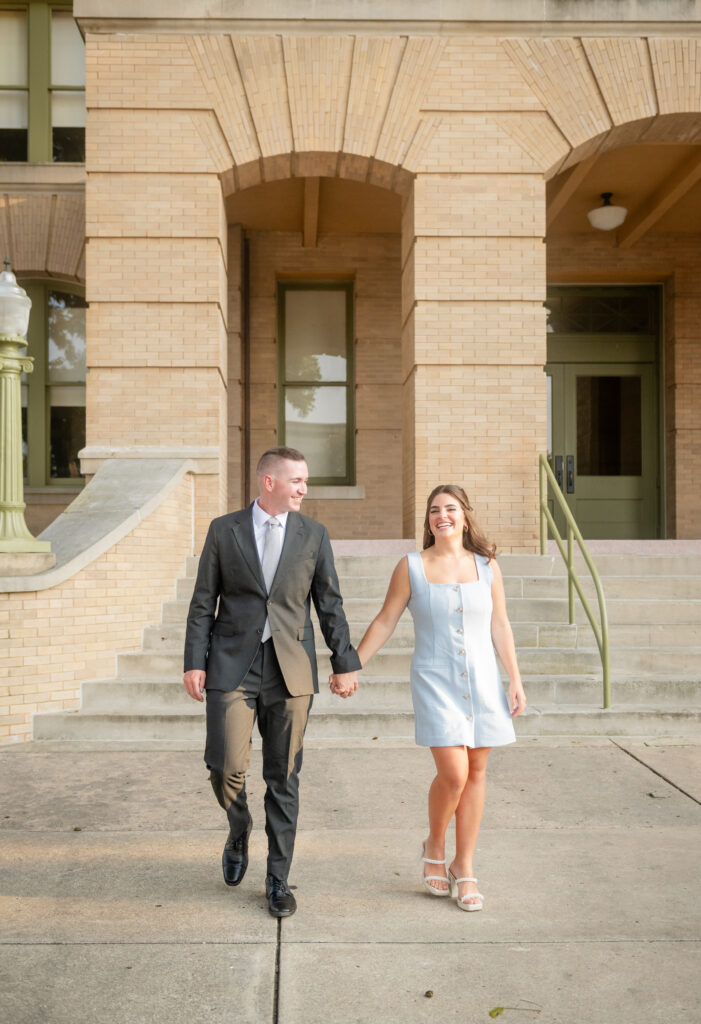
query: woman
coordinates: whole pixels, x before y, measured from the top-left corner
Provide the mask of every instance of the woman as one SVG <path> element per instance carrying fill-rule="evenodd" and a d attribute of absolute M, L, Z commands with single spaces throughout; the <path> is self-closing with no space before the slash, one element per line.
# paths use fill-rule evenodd
<path fill-rule="evenodd" d="M 456 484 L 436 486 L 428 499 L 424 527 L 423 550 L 404 557 L 395 568 L 382 610 L 369 626 L 357 650 L 363 667 L 390 637 L 407 605 L 414 619 L 415 649 L 411 667 L 411 684 L 417 744 L 430 747 L 437 769 L 428 797 L 429 834 L 422 847 L 423 883 L 434 896 L 456 895 L 458 908 L 467 911 L 481 911 L 484 897 L 477 891 L 472 862 L 484 805 L 486 763 L 491 747 L 515 741 L 512 719 L 524 712 L 526 700 L 517 664 L 512 631 L 507 615 L 502 574 L 494 558 L 496 548 L 485 540 L 470 515 L 472 510 L 464 490 Z M 453 814 L 456 820 L 456 854 L 446 872 L 445 835 Z M 502 685 L 494 653 L 495 647 L 510 679 L 508 701 Z"/>

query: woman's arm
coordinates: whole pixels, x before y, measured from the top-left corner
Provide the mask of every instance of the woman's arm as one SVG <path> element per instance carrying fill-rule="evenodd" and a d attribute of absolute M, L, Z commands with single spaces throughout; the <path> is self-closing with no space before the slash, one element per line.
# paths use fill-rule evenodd
<path fill-rule="evenodd" d="M 368 627 L 357 649 L 363 668 L 370 659 L 387 641 L 393 633 L 399 619 L 406 608 L 411 595 L 411 590 L 407 557 L 403 557 L 396 567 L 392 575 L 382 609 Z"/>
<path fill-rule="evenodd" d="M 517 661 L 512 629 L 507 615 L 505 594 L 501 571 L 496 561 L 492 558 L 490 565 L 493 571 L 492 595 L 493 607 L 491 622 L 491 634 L 493 644 L 508 674 L 510 682 L 508 700 L 512 718 L 522 714 L 526 705 L 526 698 L 521 679 Z"/>

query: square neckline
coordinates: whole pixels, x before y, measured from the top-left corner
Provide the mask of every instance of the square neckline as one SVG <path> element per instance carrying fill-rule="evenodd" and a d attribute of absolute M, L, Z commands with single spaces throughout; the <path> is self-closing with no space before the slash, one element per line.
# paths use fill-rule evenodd
<path fill-rule="evenodd" d="M 429 586 L 460 586 L 473 585 L 482 582 L 479 563 L 476 555 L 474 551 L 470 552 L 473 558 L 477 575 L 477 579 L 463 582 L 458 581 L 450 582 L 432 582 L 428 580 L 422 556 L 422 552 L 417 552 L 425 582 Z"/>

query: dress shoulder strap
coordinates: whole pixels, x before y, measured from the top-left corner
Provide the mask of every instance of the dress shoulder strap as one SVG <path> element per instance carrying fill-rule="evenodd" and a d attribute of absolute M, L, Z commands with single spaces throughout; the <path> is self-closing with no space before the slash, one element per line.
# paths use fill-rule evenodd
<path fill-rule="evenodd" d="M 412 552 L 407 554 L 407 559 L 409 571 L 411 591 L 414 595 L 425 583 L 425 579 L 420 552 Z"/>
<path fill-rule="evenodd" d="M 489 558 L 483 555 L 475 554 L 475 559 L 477 564 L 479 579 L 491 586 L 494 576 Z"/>

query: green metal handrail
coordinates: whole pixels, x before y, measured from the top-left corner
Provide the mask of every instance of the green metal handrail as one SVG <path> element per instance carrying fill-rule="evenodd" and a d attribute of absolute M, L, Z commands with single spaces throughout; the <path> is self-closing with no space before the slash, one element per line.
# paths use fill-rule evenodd
<path fill-rule="evenodd" d="M 540 508 L 540 542 L 541 554 L 547 554 L 548 526 L 566 564 L 568 575 L 569 624 L 575 624 L 574 593 L 576 589 L 595 636 L 602 662 L 603 684 L 603 705 L 605 709 L 610 708 L 611 702 L 608 623 L 605 599 L 599 575 L 586 547 L 584 540 L 545 455 L 539 455 Z M 582 588 L 574 566 L 574 540 L 576 540 L 594 582 L 599 603 L 600 622 L 597 622 Z M 567 549 L 547 504 L 548 496 L 548 482 L 550 482 L 552 496 L 564 514 L 567 525 Z"/>

